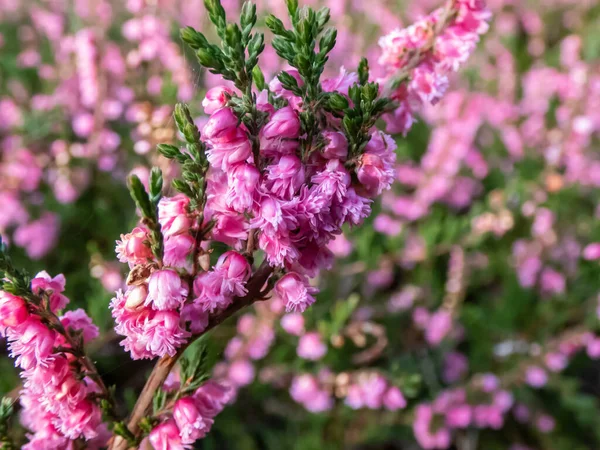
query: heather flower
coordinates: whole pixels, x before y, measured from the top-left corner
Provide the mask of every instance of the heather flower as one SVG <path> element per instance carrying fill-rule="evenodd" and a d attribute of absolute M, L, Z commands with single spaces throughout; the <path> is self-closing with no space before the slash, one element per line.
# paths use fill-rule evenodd
<path fill-rule="evenodd" d="M 147 243 L 150 241 L 146 230 L 141 227 L 135 227 L 131 233 L 121 235 L 121 240 L 116 241 L 116 254 L 120 262 L 130 264 L 130 266 L 138 264 L 144 264 L 153 259 L 153 255 L 151 250 Z"/>
<path fill-rule="evenodd" d="M 79 330 L 83 339 L 84 343 L 89 342 L 99 336 L 99 328 L 95 325 L 94 325 L 92 320 L 83 309 L 77 309 L 72 311 L 67 311 L 60 319 L 63 326 L 68 330 L 74 331 Z"/>
<path fill-rule="evenodd" d="M 299 158 L 292 155 L 283 155 L 276 164 L 271 165 L 267 167 L 267 181 L 266 186 L 270 192 L 282 199 L 291 200 L 294 195 L 305 182 L 305 174 L 304 167 Z"/>
<path fill-rule="evenodd" d="M 208 90 L 202 104 L 205 114 L 209 115 L 213 114 L 218 110 L 226 106 L 228 99 L 233 92 L 226 87 L 222 86 L 218 86 Z"/>
<path fill-rule="evenodd" d="M 184 445 L 180 436 L 178 427 L 173 419 L 169 419 L 154 428 L 150 433 L 148 438 L 152 446 L 155 450 L 185 450 L 191 448 L 191 446 L 185 444 Z"/>
<path fill-rule="evenodd" d="M 158 311 L 146 320 L 143 326 L 143 332 L 141 341 L 146 343 L 146 349 L 153 355 L 161 357 L 167 355 L 174 356 L 178 348 L 185 343 L 190 334 L 180 326 L 180 316 L 177 312 L 169 311 Z"/>
<path fill-rule="evenodd" d="M 276 284 L 274 289 L 276 294 L 286 303 L 286 312 L 304 312 L 308 306 L 315 302 L 313 295 L 319 291 L 308 284 L 308 280 L 300 274 L 294 272 L 290 272 L 282 277 Z"/>
<path fill-rule="evenodd" d="M 29 315 L 26 304 L 24 299 L 3 291 L 0 291 L 0 336 L 6 336 L 7 329 L 9 330 L 14 329 L 26 322 L 29 317 Z"/>
<path fill-rule="evenodd" d="M 230 108 L 222 108 L 212 113 L 212 114 L 202 130 L 202 135 L 212 143 L 213 145 L 217 143 L 226 143 L 236 139 L 237 135 L 239 121 L 237 117 Z"/>
<path fill-rule="evenodd" d="M 192 271 L 193 263 L 191 256 L 196 244 L 194 237 L 188 234 L 180 234 L 172 236 L 165 240 L 163 260 L 164 264 L 171 267 L 184 270 L 188 273 Z"/>
<path fill-rule="evenodd" d="M 304 332 L 304 316 L 300 313 L 289 313 L 284 315 L 281 319 L 281 326 L 287 333 L 298 336 L 302 335 Z"/>
<path fill-rule="evenodd" d="M 192 225 L 192 220 L 188 213 L 189 199 L 181 194 L 179 194 L 173 197 L 164 197 L 160 200 L 158 208 L 158 219 L 161 226 L 161 232 L 167 237 L 183 233 L 188 231 Z"/>
<path fill-rule="evenodd" d="M 9 347 L 11 351 L 11 357 L 16 357 L 16 364 L 25 370 L 29 370 L 40 364 L 45 364 L 52 358 L 54 345 L 56 341 L 56 332 L 44 325 L 38 317 L 31 316 L 27 321 L 23 323 L 17 332 L 9 334 Z"/>
<path fill-rule="evenodd" d="M 429 319 L 426 326 L 425 337 L 428 343 L 433 346 L 439 345 L 439 344 L 447 335 L 452 330 L 452 317 L 450 312 L 445 310 L 439 310 L 432 314 Z"/>
<path fill-rule="evenodd" d="M 434 419 L 434 412 L 430 404 L 421 404 L 416 407 L 416 413 L 413 425 L 413 430 L 418 443 L 425 449 L 434 449 L 439 448 L 444 449 L 449 447 L 451 442 L 450 432 L 448 428 L 442 426 L 432 430 L 432 422 Z"/>
<path fill-rule="evenodd" d="M 300 130 L 300 121 L 297 114 L 292 107 L 288 106 L 276 111 L 262 131 L 263 137 L 267 139 L 281 138 L 288 139 L 292 139 L 297 138 Z"/>
<path fill-rule="evenodd" d="M 323 342 L 319 332 L 310 332 L 301 336 L 298 343 L 297 354 L 302 358 L 315 361 L 321 359 L 327 352 L 327 346 Z"/>
<path fill-rule="evenodd" d="M 167 310 L 172 310 L 180 306 L 186 299 L 188 291 L 178 273 L 172 269 L 157 270 L 151 274 L 148 280 L 148 295 L 145 301 L 145 305 L 152 305 L 153 308 L 160 311 Z"/>
<path fill-rule="evenodd" d="M 182 442 L 185 444 L 191 444 L 197 440 L 205 436 L 206 432 L 210 429 L 211 423 L 207 423 L 199 411 L 196 401 L 191 397 L 185 397 L 177 400 L 173 408 L 173 416 L 181 437 Z"/>
<path fill-rule="evenodd" d="M 50 308 L 53 312 L 55 312 L 64 308 L 69 303 L 69 299 L 61 293 L 64 292 L 66 283 L 64 275 L 60 274 L 53 278 L 46 272 L 42 271 L 33 278 L 31 282 L 31 288 L 33 292 L 39 294 L 43 291 L 49 292 Z"/>
<path fill-rule="evenodd" d="M 211 147 L 207 150 L 206 155 L 211 167 L 219 168 L 223 171 L 227 171 L 236 164 L 241 163 L 249 159 L 252 154 L 252 145 L 245 132 L 240 128 L 235 128 L 233 132 L 221 140 L 217 141 L 211 141 Z"/>
<path fill-rule="evenodd" d="M 345 95 L 348 95 L 349 88 L 358 82 L 358 74 L 354 72 L 349 72 L 342 66 L 337 77 L 331 78 L 326 79 L 322 81 L 322 87 L 325 92 L 332 92 L 336 91 Z"/>
<path fill-rule="evenodd" d="M 364 153 L 361 157 L 358 165 L 357 172 L 358 179 L 362 186 L 362 190 L 367 197 L 373 197 L 381 194 L 383 190 L 389 189 L 394 179 L 394 174 L 391 167 L 386 168 L 384 161 L 377 155 L 369 153 Z"/>
<path fill-rule="evenodd" d="M 324 158 L 331 159 L 338 159 L 343 161 L 347 158 L 348 154 L 348 143 L 346 138 L 344 134 L 340 132 L 327 130 L 322 133 L 322 136 L 326 144 L 323 148 L 321 153 Z"/>
<path fill-rule="evenodd" d="M 245 386 L 251 383 L 254 378 L 255 374 L 254 367 L 251 362 L 243 359 L 239 359 L 234 361 L 229 365 L 227 375 L 227 379 L 234 385 L 240 387 Z"/>
<path fill-rule="evenodd" d="M 228 172 L 228 179 L 227 183 L 228 187 L 226 198 L 226 204 L 235 211 L 242 213 L 247 210 L 252 209 L 257 194 L 257 190 L 260 178 L 260 173 L 256 167 L 250 164 L 245 163 L 241 163 L 232 167 Z"/>
<path fill-rule="evenodd" d="M 383 404 L 385 408 L 391 411 L 396 411 L 396 410 L 405 408 L 407 404 L 406 400 L 403 395 L 401 391 L 396 386 L 391 386 L 383 395 Z"/>
<path fill-rule="evenodd" d="M 251 274 L 251 268 L 246 258 L 234 251 L 229 251 L 220 256 L 215 266 L 214 271 L 222 276 L 222 282 L 221 291 L 224 295 L 237 296 L 244 296 L 247 292 L 245 285 Z"/>
<path fill-rule="evenodd" d="M 541 368 L 536 366 L 531 366 L 526 369 L 525 377 L 526 383 L 535 388 L 540 388 L 547 384 L 548 378 L 547 373 Z"/>

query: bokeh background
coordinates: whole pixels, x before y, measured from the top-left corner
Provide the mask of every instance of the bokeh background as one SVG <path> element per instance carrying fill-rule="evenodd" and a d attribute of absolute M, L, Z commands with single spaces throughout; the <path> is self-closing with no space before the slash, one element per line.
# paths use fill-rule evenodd
<path fill-rule="evenodd" d="M 334 268 L 317 281 L 322 289 L 317 303 L 300 318 L 284 318 L 278 302 L 263 302 L 243 316 L 232 319 L 211 335 L 219 359 L 214 372 L 242 386 L 237 400 L 218 417 L 213 432 L 196 446 L 203 449 L 422 449 L 424 428 L 433 433 L 446 430 L 452 434 L 452 447 L 461 450 L 600 449 L 600 342 L 599 332 L 600 252 L 600 2 L 596 0 L 487 0 L 493 15 L 489 29 L 467 67 L 452 79 L 450 91 L 440 103 L 425 110 L 406 137 L 398 136 L 397 184 L 383 196 L 366 224 L 337 238 L 330 248 L 337 256 Z M 124 180 L 132 172 L 147 180 L 150 166 L 157 165 L 171 178 L 177 170 L 155 152 L 156 144 L 178 141 L 171 115 L 175 102 L 185 101 L 202 124 L 202 95 L 219 81 L 200 68 L 177 34 L 186 24 L 211 34 L 201 0 L 42 0 L 0 0 L 0 232 L 17 264 L 35 273 L 41 269 L 68 277 L 67 293 L 75 307 L 85 308 L 103 331 L 90 350 L 108 384 L 115 384 L 123 410 L 132 405 L 152 362 L 132 362 L 118 345 L 107 304 L 124 282 L 125 267 L 115 260 L 114 240 L 135 225 L 137 217 Z M 338 43 L 331 57 L 329 75 L 335 75 L 342 65 L 353 71 L 362 55 L 377 61 L 379 37 L 440 7 L 442 0 L 333 0 L 326 2 L 306 1 L 300 3 L 331 7 L 332 21 L 338 28 Z M 353 385 L 372 393 L 383 383 L 399 387 L 408 403 L 402 411 L 390 412 L 381 403 L 359 407 L 348 400 Z M 0 360 L 0 393 L 14 396 L 18 391 L 19 377 L 2 344 Z M 269 12 L 285 17 L 284 0 L 257 0 L 261 18 Z M 259 64 L 269 79 L 280 69 L 273 51 L 266 50 Z M 229 16 L 234 18 L 241 5 L 235 0 L 222 0 Z M 321 353 L 315 362 L 305 354 Z"/>

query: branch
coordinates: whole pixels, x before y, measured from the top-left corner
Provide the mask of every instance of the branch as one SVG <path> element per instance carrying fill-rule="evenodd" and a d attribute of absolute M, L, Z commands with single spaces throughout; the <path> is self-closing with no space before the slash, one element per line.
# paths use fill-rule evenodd
<path fill-rule="evenodd" d="M 260 295 L 261 289 L 271 274 L 273 270 L 265 260 L 247 284 L 248 292 L 246 296 L 235 299 L 231 306 L 211 318 L 207 327 L 203 332 L 191 338 L 188 343 L 184 346 L 172 357 L 166 356 L 159 359 L 151 373 L 134 407 L 129 420 L 128 428 L 136 437 L 140 431 L 139 422 L 147 415 L 148 411 L 152 404 L 152 400 L 155 392 L 162 388 L 165 381 L 172 369 L 187 347 L 200 337 L 240 310 L 252 304 L 257 301 Z M 119 436 L 115 436 L 110 446 L 110 450 L 125 450 L 129 448 L 127 442 Z"/>

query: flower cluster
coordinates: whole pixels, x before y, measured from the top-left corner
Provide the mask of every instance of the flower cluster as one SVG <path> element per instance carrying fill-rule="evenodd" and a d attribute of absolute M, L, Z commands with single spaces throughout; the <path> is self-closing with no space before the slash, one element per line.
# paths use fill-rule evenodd
<path fill-rule="evenodd" d="M 105 445 L 108 430 L 102 420 L 102 413 L 97 403 L 91 399 L 94 395 L 102 394 L 102 390 L 91 376 L 81 376 L 88 367 L 82 367 L 76 353 L 79 349 L 73 346 L 74 336 L 78 336 L 82 343 L 86 343 L 98 336 L 98 329 L 82 309 L 68 311 L 58 319 L 59 323 L 50 327 L 49 318 L 56 318 L 53 314 L 65 307 L 69 300 L 63 294 L 66 279 L 61 275 L 52 278 L 45 272 L 40 272 L 31 282 L 31 293 L 47 305 L 34 304 L 25 298 L 0 290 L 1 335 L 7 339 L 12 357 L 16 358 L 16 365 L 22 369 L 21 376 L 24 380 L 20 400 L 22 408 L 21 422 L 30 431 L 29 442 L 24 448 L 32 450 L 42 448 L 66 448 L 70 442 L 82 438 L 89 442 L 89 448 L 99 448 Z M 44 311 L 44 307 L 48 308 L 49 314 Z"/>
<path fill-rule="evenodd" d="M 389 132 L 406 134 L 414 122 L 414 115 L 422 109 L 424 105 L 435 104 L 442 98 L 448 87 L 448 74 L 457 71 L 467 60 L 476 47 L 480 36 L 488 30 L 488 21 L 491 15 L 482 0 L 450 0 L 447 6 L 436 10 L 428 16 L 403 29 L 397 29 L 381 38 L 379 44 L 382 50 L 379 63 L 387 72 L 380 82 L 390 84 L 391 96 L 400 103 L 394 112 L 385 116 Z M 397 78 L 410 80 L 397 87 Z"/>
<path fill-rule="evenodd" d="M 344 373 L 334 376 L 329 370 L 322 370 L 316 376 L 306 373 L 295 376 L 291 382 L 290 393 L 292 399 L 301 404 L 308 410 L 312 412 L 322 412 L 331 409 L 334 404 L 334 396 L 344 399 L 344 403 L 352 409 L 363 409 L 396 411 L 406 407 L 407 403 L 400 389 L 392 384 L 382 375 L 375 371 L 361 371 L 351 374 Z"/>
<path fill-rule="evenodd" d="M 207 381 L 191 395 L 180 398 L 175 402 L 172 412 L 161 417 L 161 423 L 152 429 L 149 435 L 141 444 L 141 448 L 146 448 L 149 443 L 153 449 L 190 449 L 195 441 L 206 436 L 212 427 L 215 416 L 220 413 L 231 398 L 229 389 L 213 381 Z"/>

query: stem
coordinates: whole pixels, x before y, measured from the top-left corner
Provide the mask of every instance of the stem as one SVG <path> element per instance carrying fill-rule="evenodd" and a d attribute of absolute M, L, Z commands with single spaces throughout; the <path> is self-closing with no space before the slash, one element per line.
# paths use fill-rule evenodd
<path fill-rule="evenodd" d="M 246 296 L 235 299 L 231 306 L 220 313 L 211 318 L 207 327 L 203 332 L 192 337 L 173 357 L 169 356 L 165 356 L 158 360 L 149 377 L 134 407 L 129 420 L 128 429 L 137 437 L 140 431 L 139 423 L 147 414 L 152 404 L 153 397 L 156 391 L 161 389 L 170 372 L 187 347 L 200 337 L 243 308 L 252 304 L 258 299 L 261 289 L 273 271 L 265 260 L 248 282 L 247 285 L 248 292 Z M 128 443 L 119 436 L 115 436 L 110 446 L 110 450 L 125 450 L 129 448 Z"/>

